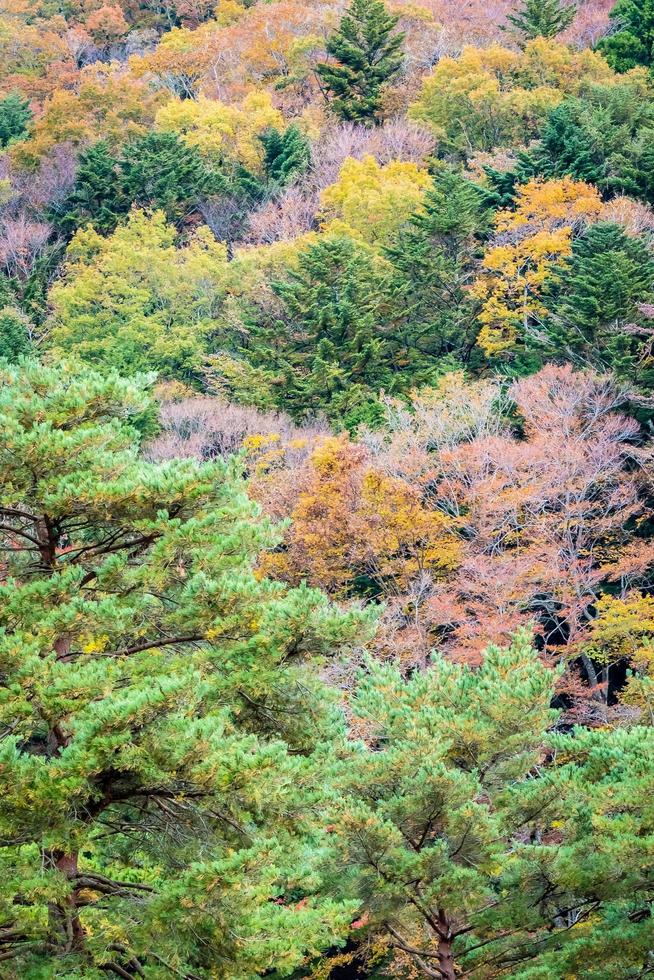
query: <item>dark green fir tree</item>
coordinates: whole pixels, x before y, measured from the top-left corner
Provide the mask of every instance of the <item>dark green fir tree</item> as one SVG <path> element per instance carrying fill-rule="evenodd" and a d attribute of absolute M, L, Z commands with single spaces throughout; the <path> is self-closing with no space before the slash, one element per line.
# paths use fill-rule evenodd
<path fill-rule="evenodd" d="M 452 168 L 444 167 L 435 175 L 433 188 L 426 194 L 423 206 L 410 220 L 406 228 L 401 231 L 395 244 L 385 250 L 397 273 L 395 286 L 407 307 L 406 343 L 419 358 L 438 359 L 449 355 L 458 360 L 466 360 L 475 343 L 477 308 L 467 289 L 473 277 L 482 238 L 490 227 L 492 213 L 487 205 L 484 191 Z"/>
<path fill-rule="evenodd" d="M 273 129 L 261 136 L 261 140 L 264 150 L 264 171 L 268 181 L 281 187 L 287 184 L 296 176 L 301 174 L 307 170 L 310 159 L 310 144 L 297 125 L 291 125 L 285 132 L 281 133 L 277 130 Z"/>
<path fill-rule="evenodd" d="M 316 72 L 327 93 L 332 111 L 343 120 L 366 121 L 374 120 L 381 106 L 382 87 L 400 71 L 403 59 L 401 51 L 404 35 L 395 30 L 399 18 L 389 14 L 381 0 L 353 0 L 342 19 L 338 30 L 329 38 L 326 48 L 334 62 L 318 64 Z"/>
<path fill-rule="evenodd" d="M 405 384 L 408 365 L 400 337 L 402 313 L 392 295 L 390 273 L 370 250 L 349 238 L 336 236 L 320 240 L 301 254 L 298 269 L 292 272 L 287 280 L 272 285 L 284 305 L 284 321 L 273 328 L 273 336 L 281 329 L 287 339 L 284 354 L 286 380 L 284 386 L 286 402 L 297 417 L 323 412 L 349 427 L 374 420 L 379 390 L 396 391 Z"/>
<path fill-rule="evenodd" d="M 187 145 L 174 133 L 153 131 L 127 145 L 120 163 L 122 192 L 129 201 L 138 206 L 150 206 L 163 209 L 171 220 L 179 220 L 196 210 L 200 199 L 221 192 L 225 186 L 224 178 L 207 166 L 196 148 Z"/>
<path fill-rule="evenodd" d="M 28 101 L 18 93 L 12 92 L 0 99 L 0 148 L 4 148 L 10 144 L 26 136 L 32 116 Z"/>
<path fill-rule="evenodd" d="M 129 210 L 130 200 L 126 197 L 122 187 L 118 161 L 111 153 L 106 143 L 101 141 L 83 152 L 80 156 L 75 185 L 71 193 L 57 209 L 54 219 L 58 227 L 71 236 L 76 229 L 90 222 L 100 233 L 110 233 L 124 214 Z"/>
<path fill-rule="evenodd" d="M 646 243 L 638 237 L 628 236 L 619 225 L 603 222 L 592 226 L 574 243 L 571 259 L 560 271 L 557 284 L 548 300 L 550 315 L 544 326 L 545 349 L 549 355 L 565 357 L 580 365 L 613 372 L 624 381 L 649 395 L 654 387 L 654 371 L 651 366 L 651 359 L 645 355 L 651 344 L 652 318 L 648 310 L 654 296 L 654 261 Z"/>
<path fill-rule="evenodd" d="M 576 15 L 576 5 L 572 3 L 567 3 L 563 0 L 521 0 L 521 4 L 515 12 L 507 16 L 507 20 L 512 26 L 513 30 L 525 40 L 530 40 L 538 37 L 553 38 L 564 31 L 573 21 Z"/>

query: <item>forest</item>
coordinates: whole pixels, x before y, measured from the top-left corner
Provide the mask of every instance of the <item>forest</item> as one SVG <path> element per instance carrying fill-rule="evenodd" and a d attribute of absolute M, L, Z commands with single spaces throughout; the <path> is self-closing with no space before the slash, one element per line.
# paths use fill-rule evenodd
<path fill-rule="evenodd" d="M 654 976 L 654 0 L 2 0 L 0 7 L 0 979 L 8 980 L 241 980 L 634 980 Z"/>

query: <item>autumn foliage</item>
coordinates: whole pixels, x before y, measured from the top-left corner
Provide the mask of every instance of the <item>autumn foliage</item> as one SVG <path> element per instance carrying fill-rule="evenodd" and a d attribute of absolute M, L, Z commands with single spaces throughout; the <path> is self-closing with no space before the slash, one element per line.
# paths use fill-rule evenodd
<path fill-rule="evenodd" d="M 650 0 L 166 0 L 6 0 L 0 11 L 0 890 L 0 975 L 21 979 L 351 980 L 627 980 L 651 973 L 654 702 L 654 6 Z"/>

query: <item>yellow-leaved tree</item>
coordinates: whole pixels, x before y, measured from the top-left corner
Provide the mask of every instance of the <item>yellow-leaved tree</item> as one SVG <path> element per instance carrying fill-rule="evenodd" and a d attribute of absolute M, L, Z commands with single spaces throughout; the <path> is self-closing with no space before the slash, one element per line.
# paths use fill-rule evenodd
<path fill-rule="evenodd" d="M 229 270 L 225 245 L 217 243 L 206 227 L 200 229 L 185 248 L 176 248 L 176 231 L 159 211 L 151 215 L 136 210 L 127 222 L 108 237 L 103 237 L 90 228 L 77 232 L 69 247 L 63 276 L 52 288 L 50 296 L 53 312 L 48 344 L 60 351 L 131 374 L 141 370 L 158 370 L 162 375 L 192 382 L 199 378 L 206 350 L 206 336 L 216 328 L 215 318 L 224 300 Z"/>
<path fill-rule="evenodd" d="M 346 159 L 341 169 L 338 181 L 325 189 L 321 196 L 325 230 L 340 230 L 359 238 L 372 245 L 380 246 L 391 242 L 399 229 L 422 202 L 425 192 L 433 184 L 428 173 L 414 163 L 393 161 L 382 167 L 373 156 L 369 155 L 362 160 L 351 158 Z"/>
<path fill-rule="evenodd" d="M 589 645 L 583 651 L 607 670 L 611 666 L 621 661 L 626 661 L 628 665 L 627 681 L 620 695 L 620 703 L 639 715 L 643 722 L 650 725 L 654 723 L 654 596 L 644 595 L 636 590 L 622 597 L 607 595 L 600 598 L 596 605 L 596 617 L 591 624 Z"/>
<path fill-rule="evenodd" d="M 201 96 L 197 100 L 173 98 L 157 112 L 156 126 L 162 130 L 175 132 L 189 145 L 197 148 L 208 161 L 221 162 L 225 160 L 238 163 L 252 170 L 260 169 L 263 152 L 258 137 L 271 128 L 281 130 L 285 128 L 283 115 L 272 105 L 271 96 L 268 92 L 254 91 L 247 95 L 240 105 L 230 105 Z"/>
<path fill-rule="evenodd" d="M 398 477 L 389 476 L 375 468 L 364 447 L 343 436 L 325 438 L 311 454 L 302 483 L 302 488 L 292 512 L 285 550 L 266 556 L 263 568 L 292 582 L 306 580 L 337 595 L 355 591 L 371 591 L 392 594 L 405 589 L 410 581 L 425 570 L 437 576 L 457 566 L 460 553 L 455 521 L 444 513 L 426 506 L 418 488 Z"/>
<path fill-rule="evenodd" d="M 424 82 L 419 98 L 410 109 L 410 117 L 427 123 L 447 149 L 467 154 L 500 146 L 515 146 L 526 142 L 535 135 L 538 127 L 552 109 L 568 95 L 575 95 L 594 83 L 609 84 L 619 78 L 600 55 L 588 50 L 578 51 L 557 42 L 538 38 L 528 43 L 524 51 L 517 52 L 495 44 L 483 49 L 466 46 L 458 57 L 443 57 Z"/>
<path fill-rule="evenodd" d="M 483 304 L 479 317 L 482 326 L 477 343 L 488 357 L 511 356 L 517 345 L 523 341 L 529 328 L 543 313 L 542 295 L 544 286 L 553 276 L 556 265 L 571 254 L 573 235 L 588 224 L 599 219 L 604 208 L 596 187 L 567 177 L 559 180 L 534 179 L 519 189 L 515 209 L 499 211 L 496 220 L 496 234 L 482 261 L 482 271 L 472 288 L 473 293 Z"/>

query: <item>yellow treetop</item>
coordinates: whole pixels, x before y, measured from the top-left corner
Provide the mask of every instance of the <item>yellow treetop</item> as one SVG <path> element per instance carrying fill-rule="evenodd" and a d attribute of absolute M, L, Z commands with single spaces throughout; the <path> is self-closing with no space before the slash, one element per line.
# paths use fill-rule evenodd
<path fill-rule="evenodd" d="M 452 518 L 426 506 L 418 489 L 401 478 L 388 476 L 375 469 L 362 446 L 351 443 L 347 436 L 325 438 L 311 455 L 305 484 L 294 507 L 286 551 L 267 556 L 265 568 L 292 581 L 306 580 L 336 594 L 344 593 L 354 578 L 364 576 L 375 581 L 382 592 L 404 588 L 421 570 L 442 574 L 459 564 L 460 546 Z"/>
<path fill-rule="evenodd" d="M 574 230 L 601 218 L 604 209 L 598 191 L 591 185 L 567 177 L 560 180 L 532 180 L 520 189 L 514 209 L 499 211 L 496 220 L 496 229 L 501 239 L 487 251 L 482 262 L 483 272 L 473 285 L 472 293 L 484 303 L 478 318 L 483 325 L 477 342 L 487 356 L 494 357 L 510 353 L 531 322 L 545 312 L 541 300 L 544 286 L 554 275 L 554 267 L 571 254 Z"/>
<path fill-rule="evenodd" d="M 338 181 L 324 190 L 321 196 L 326 229 L 346 225 L 343 230 L 372 245 L 381 245 L 391 241 L 400 227 L 419 206 L 427 189 L 431 186 L 432 181 L 428 174 L 414 163 L 393 161 L 382 167 L 373 156 L 367 156 L 362 160 L 347 158 L 342 166 Z"/>
<path fill-rule="evenodd" d="M 553 108 L 568 95 L 576 95 L 586 86 L 596 83 L 610 84 L 619 78 L 599 54 L 587 50 L 576 51 L 565 45 L 539 38 L 528 43 L 524 51 L 516 52 L 496 44 L 484 49 L 466 46 L 458 57 L 444 57 L 424 81 L 420 96 L 409 112 L 409 116 L 428 123 L 441 140 L 466 153 L 525 142 L 534 135 L 539 125 Z"/>
<path fill-rule="evenodd" d="M 257 137 L 270 128 L 285 129 L 285 123 L 281 112 L 273 107 L 270 94 L 262 91 L 253 91 L 246 96 L 241 105 L 230 105 L 201 96 L 196 100 L 174 98 L 159 110 L 156 117 L 156 125 L 161 129 L 178 133 L 186 143 L 197 148 L 208 159 L 230 159 L 254 170 L 260 167 L 263 149 Z"/>

